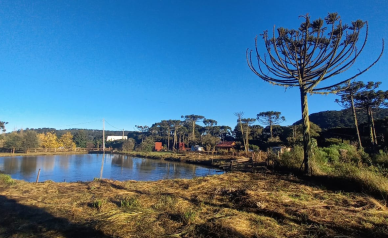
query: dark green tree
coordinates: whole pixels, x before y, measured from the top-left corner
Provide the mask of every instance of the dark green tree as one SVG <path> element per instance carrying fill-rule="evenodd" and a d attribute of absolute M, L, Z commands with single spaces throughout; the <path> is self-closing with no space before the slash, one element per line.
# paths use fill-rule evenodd
<path fill-rule="evenodd" d="M 144 126 L 140 125 L 135 125 L 135 126 L 140 133 L 141 141 L 142 143 L 143 141 L 146 137 L 149 131 L 149 126 L 145 125 Z"/>
<path fill-rule="evenodd" d="M 11 149 L 12 153 L 15 153 L 16 150 L 21 148 L 22 146 L 23 139 L 19 133 L 13 132 L 14 133 L 7 134 L 4 144 L 4 147 L 8 149 Z"/>
<path fill-rule="evenodd" d="M 87 140 L 87 134 L 84 130 L 80 130 L 76 132 L 73 137 L 73 140 L 77 147 L 86 148 Z"/>
<path fill-rule="evenodd" d="M 368 36 L 368 23 L 360 20 L 352 22 L 351 25 L 342 24 L 340 17 L 337 13 L 329 13 L 325 20 L 319 19 L 311 21 L 309 15 L 303 16 L 304 22 L 296 29 L 286 29 L 281 27 L 277 29 L 277 37 L 274 29 L 272 35 L 265 31 L 262 35 L 268 56 L 260 56 L 256 38 L 255 43 L 256 49 L 255 53 L 258 61 L 258 66 L 257 70 L 253 65 L 252 58 L 252 51 L 246 50 L 246 56 L 248 65 L 253 72 L 263 80 L 272 84 L 286 87 L 298 87 L 300 91 L 303 124 L 304 172 L 309 174 L 309 159 L 311 151 L 311 146 L 310 123 L 309 119 L 307 94 L 319 94 L 336 93 L 335 87 L 347 83 L 351 80 L 364 73 L 374 65 L 380 58 L 384 49 L 384 40 L 381 53 L 377 60 L 365 69 L 348 78 L 342 79 L 335 83 L 318 88 L 318 84 L 344 72 L 352 66 L 363 50 Z M 363 27 L 366 26 L 365 37 L 361 42 L 361 47 L 357 47 Z"/>
<path fill-rule="evenodd" d="M 182 114 L 181 118 L 184 118 L 187 123 L 191 124 L 192 131 L 192 135 L 190 139 L 193 141 L 195 141 L 195 125 L 198 120 L 203 119 L 204 119 L 204 116 L 191 114 L 192 115 L 187 115 L 183 116 Z"/>
<path fill-rule="evenodd" d="M 270 127 L 270 138 L 273 138 L 273 134 L 272 131 L 273 125 L 277 125 L 285 121 L 285 117 L 284 116 L 280 116 L 281 114 L 281 112 L 273 111 L 265 111 L 267 112 L 262 112 L 258 114 L 257 115 L 257 120 L 262 124 Z"/>
<path fill-rule="evenodd" d="M 364 89 L 365 89 L 365 84 L 361 81 L 357 81 L 359 82 L 353 82 L 343 86 L 338 86 L 337 89 L 338 90 L 337 95 L 341 98 L 334 101 L 339 104 L 341 106 L 347 109 L 351 109 L 351 110 L 353 114 L 354 122 L 358 139 L 359 149 L 363 149 L 362 145 L 361 138 L 358 126 L 358 123 L 356 109 L 354 105 L 354 95 Z"/>
<path fill-rule="evenodd" d="M 369 82 L 365 87 L 366 89 L 359 92 L 354 95 L 354 103 L 356 108 L 362 108 L 366 110 L 368 117 L 368 122 L 370 129 L 370 137 L 372 145 L 377 145 L 377 137 L 374 122 L 373 111 L 383 106 L 385 106 L 388 99 L 388 91 L 381 91 L 383 90 L 376 91 L 376 90 L 382 82 Z"/>
<path fill-rule="evenodd" d="M 37 148 L 39 145 L 39 140 L 36 132 L 28 130 L 28 131 L 23 132 L 22 144 L 21 147 L 28 153 L 30 148 Z"/>
<path fill-rule="evenodd" d="M 205 126 L 205 130 L 206 134 L 214 135 L 214 127 L 217 126 L 217 121 L 212 119 L 208 119 L 204 118 L 203 123 Z"/>

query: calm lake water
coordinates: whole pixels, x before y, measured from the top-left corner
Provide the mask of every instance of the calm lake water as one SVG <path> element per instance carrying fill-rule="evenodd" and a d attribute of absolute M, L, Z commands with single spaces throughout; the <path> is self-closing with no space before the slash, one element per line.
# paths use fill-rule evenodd
<path fill-rule="evenodd" d="M 0 157 L 0 170 L 8 174 L 13 178 L 32 182 L 36 180 L 39 168 L 41 169 L 39 181 L 51 180 L 57 182 L 91 181 L 95 178 L 100 178 L 102 164 L 103 168 L 102 178 L 124 181 L 125 180 L 152 181 L 163 179 L 188 178 L 217 174 L 223 173 L 215 169 L 189 164 L 141 158 L 128 157 L 124 155 L 106 154 L 82 154 L 80 155 L 62 155 L 40 156 L 26 156 Z"/>

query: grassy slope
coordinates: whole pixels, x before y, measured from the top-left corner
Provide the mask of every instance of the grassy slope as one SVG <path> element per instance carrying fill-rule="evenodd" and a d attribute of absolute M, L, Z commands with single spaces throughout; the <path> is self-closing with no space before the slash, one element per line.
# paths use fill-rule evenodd
<path fill-rule="evenodd" d="M 29 183 L 22 181 L 13 182 L 3 174 L 0 179 L 0 237 L 153 237 L 159 236 L 176 237 L 330 237 L 341 235 L 348 237 L 388 237 L 388 211 L 376 200 L 363 194 L 335 192 L 307 184 L 303 181 L 294 177 L 268 174 L 229 173 L 222 175 L 186 180 L 182 179 L 145 182 L 128 181 L 124 182 L 105 180 L 80 183 Z"/>

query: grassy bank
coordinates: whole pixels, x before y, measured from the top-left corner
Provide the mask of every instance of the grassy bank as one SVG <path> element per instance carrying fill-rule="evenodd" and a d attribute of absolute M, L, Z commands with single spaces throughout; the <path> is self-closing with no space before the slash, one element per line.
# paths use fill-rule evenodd
<path fill-rule="evenodd" d="M 75 154 L 86 154 L 89 152 L 85 151 L 71 151 L 63 152 L 59 151 L 57 152 L 38 152 L 20 153 L 13 153 L 15 154 L 9 153 L 1 153 L 0 151 L 0 157 L 17 156 L 27 156 L 44 155 L 58 155 Z"/>
<path fill-rule="evenodd" d="M 191 163 L 196 164 L 200 164 L 210 166 L 217 166 L 224 162 L 234 159 L 239 158 L 236 156 L 226 155 L 222 155 L 199 153 L 184 153 L 162 152 L 138 152 L 132 151 L 134 152 L 116 152 L 120 154 L 137 157 L 141 157 L 153 159 L 158 159 L 171 161 Z"/>
<path fill-rule="evenodd" d="M 336 236 L 353 237 L 388 237 L 388 212 L 381 202 L 364 194 L 352 193 L 331 190 L 305 181 L 292 176 L 284 176 L 271 174 L 229 173 L 225 174 L 188 180 L 182 179 L 148 182 L 99 180 L 80 183 L 59 183 L 47 182 L 38 184 L 12 180 L 6 175 L 0 175 L 0 237 L 7 237 L 190 237 L 332 237 Z"/>

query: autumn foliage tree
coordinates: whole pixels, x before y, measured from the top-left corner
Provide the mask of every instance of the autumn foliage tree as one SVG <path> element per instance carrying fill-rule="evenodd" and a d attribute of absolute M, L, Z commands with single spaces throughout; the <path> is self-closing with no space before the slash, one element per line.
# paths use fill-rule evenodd
<path fill-rule="evenodd" d="M 304 20 L 300 27 L 296 29 L 277 28 L 277 36 L 274 27 L 272 35 L 266 31 L 261 35 L 263 39 L 267 55 L 260 55 L 258 47 L 258 42 L 256 37 L 255 44 L 255 55 L 258 61 L 258 66 L 255 67 L 252 60 L 252 51 L 248 49 L 246 52 L 246 57 L 249 68 L 259 77 L 265 81 L 275 85 L 286 87 L 295 87 L 299 88 L 303 122 L 304 172 L 309 174 L 309 159 L 311 151 L 311 141 L 307 94 L 324 94 L 337 92 L 334 87 L 347 83 L 351 80 L 364 73 L 374 65 L 380 58 L 384 49 L 384 40 L 382 50 L 380 56 L 371 65 L 348 78 L 345 78 L 333 83 L 328 83 L 321 87 L 317 87 L 321 82 L 325 82 L 349 69 L 355 62 L 365 47 L 368 36 L 368 23 L 360 20 L 353 21 L 350 25 L 342 24 L 340 17 L 337 13 L 329 13 L 325 19 L 311 20 L 309 15 L 301 16 Z M 361 32 L 366 25 L 365 35 L 364 39 L 360 41 Z M 361 47 L 356 43 L 361 42 Z"/>
<path fill-rule="evenodd" d="M 73 140 L 73 135 L 69 132 L 67 132 L 61 136 L 59 140 L 59 141 L 62 145 L 63 147 L 67 149 L 72 149 L 73 151 L 76 147 L 76 145 Z"/>
<path fill-rule="evenodd" d="M 47 148 L 45 149 L 52 148 L 57 148 L 62 146 L 62 145 L 59 141 L 56 134 L 53 132 L 48 132 L 44 133 L 38 134 L 39 139 L 41 143 L 42 148 Z"/>

